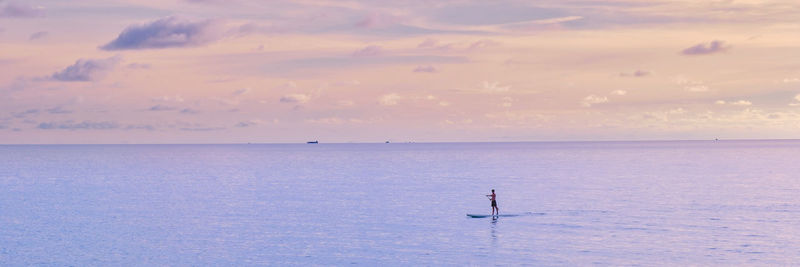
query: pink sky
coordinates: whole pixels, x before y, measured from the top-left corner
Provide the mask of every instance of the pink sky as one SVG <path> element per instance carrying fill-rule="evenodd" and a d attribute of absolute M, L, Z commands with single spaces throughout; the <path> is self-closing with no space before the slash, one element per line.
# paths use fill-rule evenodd
<path fill-rule="evenodd" d="M 0 0 L 0 143 L 278 143 L 317 140 L 324 142 L 384 142 L 604 140 L 739 139 L 798 138 L 800 131 L 800 7 L 796 1 L 741 0 L 697 1 L 618 0 L 588 1 L 330 1 L 174 0 L 142 1 L 74 0 Z"/>

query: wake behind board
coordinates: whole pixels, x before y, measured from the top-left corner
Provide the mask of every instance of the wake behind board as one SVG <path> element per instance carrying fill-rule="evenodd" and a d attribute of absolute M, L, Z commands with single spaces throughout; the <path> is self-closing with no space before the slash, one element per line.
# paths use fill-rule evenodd
<path fill-rule="evenodd" d="M 525 212 L 523 213 L 506 213 L 498 215 L 478 214 L 467 214 L 468 217 L 473 218 L 479 218 L 498 217 L 507 217 L 528 216 L 546 215 L 547 214 L 543 212 Z"/>

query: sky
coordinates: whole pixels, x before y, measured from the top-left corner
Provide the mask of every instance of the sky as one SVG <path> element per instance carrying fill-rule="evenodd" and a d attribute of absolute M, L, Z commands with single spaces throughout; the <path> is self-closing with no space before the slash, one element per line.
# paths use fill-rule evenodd
<path fill-rule="evenodd" d="M 297 143 L 315 140 L 325 142 L 471 142 L 633 140 L 790 139 L 800 137 L 800 4 L 793 0 L 580 0 L 500 1 L 470 0 L 340 1 L 318 0 L 278 1 L 233 0 L 0 0 L 0 144 L 190 143 Z"/>

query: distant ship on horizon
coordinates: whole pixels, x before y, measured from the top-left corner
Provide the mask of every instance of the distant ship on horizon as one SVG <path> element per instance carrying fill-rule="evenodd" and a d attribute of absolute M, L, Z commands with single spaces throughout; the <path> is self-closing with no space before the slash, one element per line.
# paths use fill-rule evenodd
<path fill-rule="evenodd" d="M 319 143 L 318 140 L 314 140 L 316 141 L 308 141 L 307 144 L 318 144 Z"/>

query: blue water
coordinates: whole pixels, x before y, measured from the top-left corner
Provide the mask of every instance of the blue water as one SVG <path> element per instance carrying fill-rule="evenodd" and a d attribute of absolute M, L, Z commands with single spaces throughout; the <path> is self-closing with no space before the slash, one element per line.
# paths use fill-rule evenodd
<path fill-rule="evenodd" d="M 248 145 L 106 145 L 0 146 L 0 265 L 114 265 L 132 266 L 173 265 L 263 265 L 294 266 L 321 265 L 525 265 L 544 266 L 577 265 L 800 265 L 800 141 L 684 141 L 680 142 L 596 142 L 528 143 Z M 501 213 L 521 216 L 493 218 L 470 218 L 465 214 L 488 214 L 492 211 L 485 195 L 495 188 Z"/>

